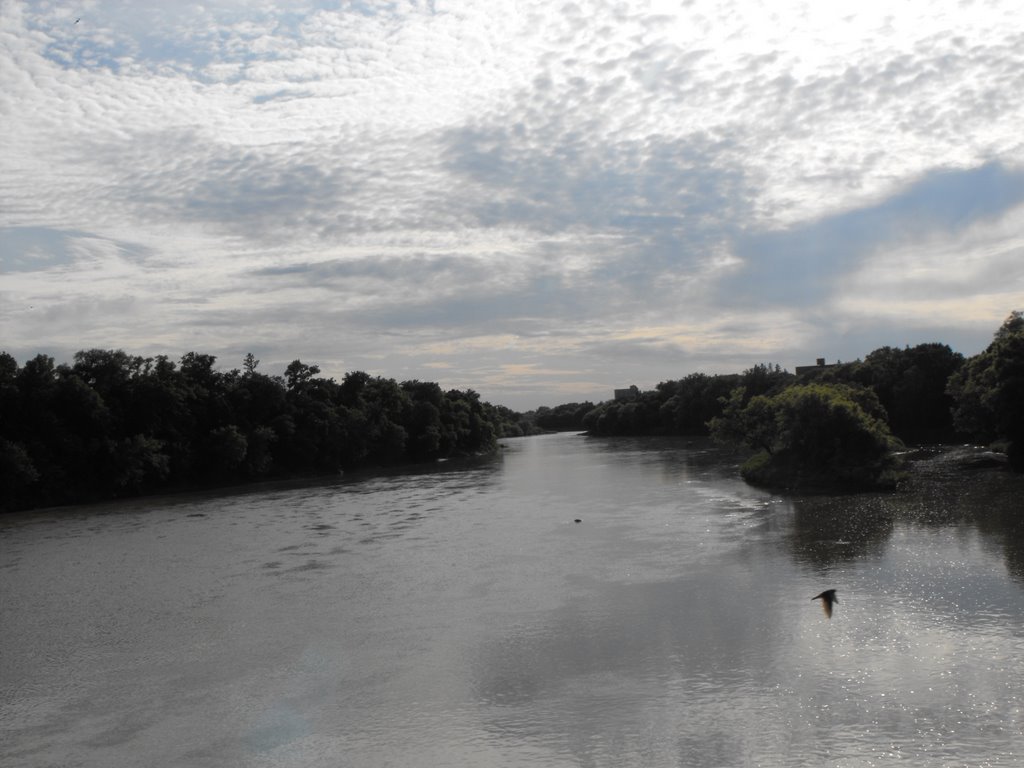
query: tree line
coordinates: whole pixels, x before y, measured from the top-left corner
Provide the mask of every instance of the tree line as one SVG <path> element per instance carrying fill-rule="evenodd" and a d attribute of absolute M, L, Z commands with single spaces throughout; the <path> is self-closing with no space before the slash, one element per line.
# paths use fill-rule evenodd
<path fill-rule="evenodd" d="M 56 365 L 52 357 L 39 355 L 20 366 L 8 353 L 0 353 L 0 509 L 9 510 L 98 500 L 188 487 L 222 484 L 293 475 L 336 472 L 342 468 L 426 461 L 491 452 L 500 437 L 523 433 L 512 410 L 483 402 L 474 390 L 443 390 L 437 383 L 388 379 L 357 371 L 346 374 L 341 382 L 319 376 L 319 367 L 294 360 L 280 377 L 258 372 L 259 361 L 249 354 L 240 369 L 218 371 L 215 356 L 190 352 L 176 362 L 165 356 L 146 358 L 115 350 L 91 349 L 75 353 L 72 364 Z"/>
<path fill-rule="evenodd" d="M 887 477 L 892 451 L 902 443 L 972 441 L 998 444 L 1016 468 L 1024 468 L 1024 313 L 1016 310 L 1006 319 L 985 351 L 968 359 L 937 342 L 899 349 L 885 346 L 854 362 L 814 368 L 797 376 L 774 364 L 759 364 L 739 374 L 711 375 L 695 373 L 644 392 L 633 386 L 627 398 L 599 403 L 573 402 L 521 414 L 483 401 L 474 390 L 443 390 L 437 383 L 388 379 L 357 371 L 346 374 L 342 381 L 321 377 L 319 367 L 294 360 L 280 377 L 263 374 L 251 353 L 239 369 L 219 371 L 214 356 L 190 352 L 175 362 L 165 356 L 144 358 L 116 350 L 80 350 L 68 366 L 41 354 L 21 365 L 7 353 L 0 353 L 0 511 L 72 503 L 182 488 L 471 455 L 493 451 L 498 439 L 545 431 L 583 430 L 596 435 L 713 435 L 760 452 L 746 469 L 748 479 L 769 481 L 774 473 L 848 476 L 852 483 Z"/>
<path fill-rule="evenodd" d="M 902 349 L 885 346 L 854 362 L 824 366 L 796 375 L 775 364 L 758 364 L 738 374 L 691 374 L 682 379 L 659 383 L 654 390 L 641 392 L 633 399 L 605 402 L 585 414 L 579 426 L 590 432 L 603 435 L 648 434 L 707 435 L 712 419 L 721 416 L 725 405 L 736 389 L 743 389 L 745 403 L 754 397 L 776 393 L 799 382 L 815 381 L 824 384 L 845 384 L 872 390 L 885 410 L 887 422 L 894 433 L 909 442 L 939 442 L 956 438 L 960 433 L 953 416 L 956 401 L 947 390 L 948 379 L 964 366 L 964 357 L 943 344 L 931 343 Z"/>
<path fill-rule="evenodd" d="M 711 375 L 699 372 L 657 384 L 653 391 L 634 390 L 631 398 L 538 409 L 529 415 L 539 427 L 560 429 L 581 429 L 597 435 L 709 435 L 709 422 L 720 415 L 734 390 L 743 388 L 745 402 L 756 396 L 776 393 L 796 383 L 842 384 L 870 390 L 877 396 L 891 431 L 906 442 L 938 442 L 967 439 L 989 442 L 1019 434 L 1020 413 L 1017 406 L 1024 360 L 1024 314 L 1017 310 L 1008 317 L 985 352 L 968 359 L 945 344 L 928 343 L 906 348 L 882 347 L 858 361 L 812 368 L 798 376 L 774 364 L 758 364 L 741 373 Z"/>
<path fill-rule="evenodd" d="M 739 374 L 710 376 L 699 372 L 680 380 L 660 383 L 654 391 L 633 390 L 632 397 L 602 403 L 583 414 L 578 425 L 594 435 L 709 434 L 724 442 L 738 443 L 758 453 L 742 469 L 747 480 L 772 484 L 802 485 L 828 482 L 833 485 L 868 486 L 891 485 L 897 475 L 893 452 L 907 443 L 969 441 L 990 444 L 1005 451 L 1012 467 L 1024 470 L 1024 313 L 1014 310 L 997 331 L 989 347 L 970 359 L 937 342 L 902 348 L 883 347 L 852 363 L 813 367 L 797 376 L 771 364 L 760 364 Z"/>

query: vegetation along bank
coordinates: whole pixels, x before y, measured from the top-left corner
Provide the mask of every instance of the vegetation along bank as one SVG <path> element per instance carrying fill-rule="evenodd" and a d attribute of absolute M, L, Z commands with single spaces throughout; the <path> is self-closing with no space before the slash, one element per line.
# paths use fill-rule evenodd
<path fill-rule="evenodd" d="M 492 452 L 500 439 L 546 430 L 583 430 L 596 435 L 707 435 L 745 447 L 752 454 L 741 470 L 750 482 L 787 487 L 837 486 L 856 488 L 891 486 L 899 476 L 898 452 L 907 443 L 968 441 L 994 445 L 1018 471 L 1024 468 L 1024 312 L 1013 311 L 982 353 L 967 359 L 939 342 L 903 348 L 883 347 L 852 363 L 814 366 L 794 374 L 764 363 L 731 375 L 694 374 L 602 403 L 570 403 L 520 414 L 483 401 L 474 390 L 443 390 L 437 383 L 387 379 L 356 371 L 339 381 L 319 376 L 319 368 L 294 360 L 280 377 L 258 372 L 259 361 L 248 354 L 241 369 L 218 371 L 214 356 L 190 352 L 175 362 L 165 356 L 145 358 L 113 350 L 78 351 L 71 364 L 59 364 L 42 354 L 21 365 L 9 354 L 0 352 L 0 511 L 85 502 L 184 488 L 334 472 L 343 469 L 427 461 Z"/>

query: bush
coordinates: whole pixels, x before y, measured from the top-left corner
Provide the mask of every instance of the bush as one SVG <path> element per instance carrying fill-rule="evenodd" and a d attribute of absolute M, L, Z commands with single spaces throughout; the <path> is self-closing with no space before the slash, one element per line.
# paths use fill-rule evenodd
<path fill-rule="evenodd" d="M 1024 313 L 1015 310 L 1005 321 L 986 350 L 971 359 L 949 379 L 948 391 L 955 401 L 954 421 L 958 428 L 974 439 L 984 442 L 1004 441 L 1012 465 L 1019 470 L 1024 470 Z"/>
<path fill-rule="evenodd" d="M 743 444 L 759 452 L 740 468 L 744 478 L 755 484 L 782 487 L 873 488 L 893 485 L 898 475 L 898 465 L 893 452 L 903 446 L 890 432 L 886 424 L 884 411 L 872 391 L 847 385 L 813 383 L 790 386 L 773 395 L 758 395 L 743 404 L 744 394 L 740 389 L 734 391 L 724 405 L 723 414 L 709 423 L 712 434 L 718 441 Z"/>

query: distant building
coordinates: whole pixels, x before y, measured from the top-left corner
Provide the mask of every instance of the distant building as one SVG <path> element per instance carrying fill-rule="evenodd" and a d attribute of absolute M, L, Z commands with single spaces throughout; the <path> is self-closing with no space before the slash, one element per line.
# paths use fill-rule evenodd
<path fill-rule="evenodd" d="M 815 365 L 799 366 L 794 367 L 796 376 L 800 376 L 809 373 L 826 370 L 838 366 L 839 362 L 832 364 L 826 364 L 825 358 L 817 358 Z"/>
<path fill-rule="evenodd" d="M 614 389 L 614 401 L 634 401 L 638 399 L 640 393 L 638 388 L 634 384 L 628 388 L 624 389 Z"/>

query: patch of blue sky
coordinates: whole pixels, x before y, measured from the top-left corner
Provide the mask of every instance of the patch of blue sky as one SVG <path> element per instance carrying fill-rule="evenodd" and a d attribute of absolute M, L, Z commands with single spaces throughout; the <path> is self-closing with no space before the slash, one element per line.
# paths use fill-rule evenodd
<path fill-rule="evenodd" d="M 73 238 L 86 235 L 82 232 L 57 230 L 44 227 L 9 227 L 0 229 L 0 274 L 9 273 L 38 271 L 71 264 L 75 258 L 71 245 Z"/>
<path fill-rule="evenodd" d="M 880 247 L 895 247 L 907 240 L 921 239 L 933 233 L 954 234 L 976 223 L 992 220 L 1024 202 L 1024 171 L 991 162 L 979 167 L 960 170 L 940 170 L 929 173 L 905 189 L 873 205 L 823 217 L 785 230 L 753 233 L 741 236 L 736 243 L 735 252 L 745 263 L 745 267 L 723 285 L 726 296 L 772 303 L 813 304 L 828 294 L 842 276 L 849 274 Z"/>
<path fill-rule="evenodd" d="M 44 57 L 65 69 L 104 69 L 116 74 L 121 73 L 121 62 L 133 52 L 132 47 L 122 43 L 113 45 L 101 44 L 89 39 L 78 39 L 72 40 L 62 39 L 47 46 L 41 51 Z"/>

